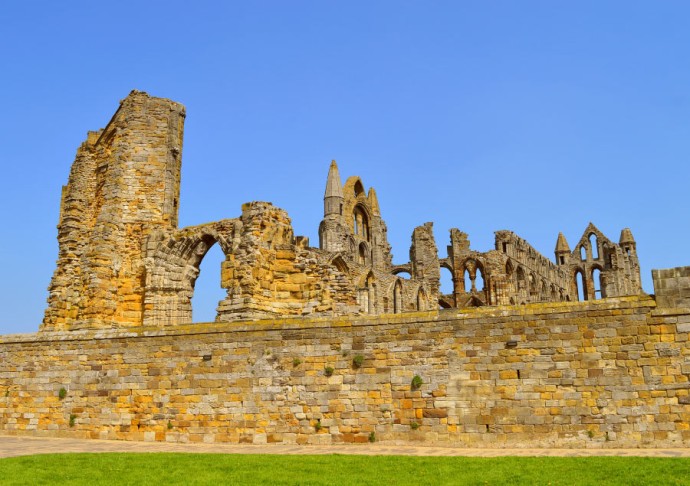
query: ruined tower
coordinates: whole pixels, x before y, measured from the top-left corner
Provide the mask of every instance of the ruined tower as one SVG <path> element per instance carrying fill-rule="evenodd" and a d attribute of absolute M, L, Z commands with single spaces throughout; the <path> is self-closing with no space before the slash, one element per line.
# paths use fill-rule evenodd
<path fill-rule="evenodd" d="M 324 218 L 319 228 L 320 248 L 327 251 L 331 251 L 335 252 L 343 250 L 344 239 L 343 236 L 346 232 L 343 214 L 344 199 L 343 190 L 337 165 L 334 159 L 329 167 L 324 198 Z"/>
<path fill-rule="evenodd" d="M 391 271 L 391 258 L 390 246 L 387 239 L 387 228 L 381 216 L 378 200 L 374 188 L 370 188 L 367 195 L 361 180 L 358 176 L 349 177 L 344 186 L 341 186 L 339 171 L 336 162 L 332 160 L 328 173 L 324 198 L 324 217 L 319 228 L 320 249 L 332 252 L 342 252 L 351 257 L 356 264 L 375 268 L 380 271 Z"/>
<path fill-rule="evenodd" d="M 42 329 L 49 330 L 84 327 L 103 328 L 141 324 L 143 312 L 144 277 L 142 241 L 153 229 L 177 227 L 183 125 L 186 111 L 182 105 L 165 99 L 153 98 L 142 92 L 133 91 L 120 104 L 119 108 L 106 127 L 98 132 L 91 132 L 78 150 L 67 185 L 63 187 L 58 233 L 59 252 L 56 270 L 49 287 L 49 298 Z"/>
<path fill-rule="evenodd" d="M 571 251 L 566 239 L 563 233 L 559 232 L 555 249 L 556 265 L 565 265 L 569 264 L 570 260 L 570 255 Z"/>

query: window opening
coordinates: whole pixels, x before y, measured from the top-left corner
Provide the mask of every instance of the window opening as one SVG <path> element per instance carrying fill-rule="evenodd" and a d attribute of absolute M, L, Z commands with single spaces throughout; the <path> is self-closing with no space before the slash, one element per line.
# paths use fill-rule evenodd
<path fill-rule="evenodd" d="M 192 322 L 214 322 L 216 318 L 218 304 L 227 297 L 227 291 L 221 287 L 221 264 L 225 260 L 225 256 L 218 244 L 214 244 L 203 257 L 199 267 L 199 274 L 193 285 L 193 296 L 191 300 L 192 310 Z"/>
<path fill-rule="evenodd" d="M 475 283 L 475 288 L 480 291 L 483 291 L 485 288 L 485 284 L 483 276 L 483 274 L 480 268 L 476 268 Z"/>
<path fill-rule="evenodd" d="M 464 291 L 468 293 L 472 291 L 473 287 L 472 282 L 469 271 L 468 269 L 465 269 L 464 274 Z"/>
<path fill-rule="evenodd" d="M 440 278 L 441 282 L 440 289 L 440 293 L 443 295 L 452 295 L 454 292 L 454 284 L 452 274 L 450 270 L 445 267 L 441 267 L 440 272 Z"/>
<path fill-rule="evenodd" d="M 585 281 L 583 275 L 581 271 L 577 271 L 576 275 L 577 293 L 578 301 L 587 301 L 586 286 Z"/>
<path fill-rule="evenodd" d="M 603 291 L 601 271 L 598 269 L 594 269 L 592 272 L 592 284 L 594 288 L 594 299 L 599 299 L 605 296 Z"/>
<path fill-rule="evenodd" d="M 426 296 L 422 288 L 418 291 L 417 298 L 417 309 L 421 311 L 426 310 L 427 305 L 426 304 Z"/>
<path fill-rule="evenodd" d="M 594 259 L 598 259 L 599 257 L 598 244 L 597 236 L 593 233 L 589 236 L 589 240 L 592 253 L 592 258 Z"/>
<path fill-rule="evenodd" d="M 358 263 L 361 265 L 365 265 L 366 263 L 366 247 L 364 243 L 363 243 L 359 245 L 358 259 Z"/>

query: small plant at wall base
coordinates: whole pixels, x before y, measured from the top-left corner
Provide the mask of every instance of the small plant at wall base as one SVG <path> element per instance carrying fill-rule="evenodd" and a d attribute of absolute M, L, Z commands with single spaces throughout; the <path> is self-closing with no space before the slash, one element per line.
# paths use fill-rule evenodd
<path fill-rule="evenodd" d="M 67 390 L 63 387 L 62 386 L 59 390 L 58 395 L 59 399 L 62 400 L 65 398 L 67 394 Z"/>
<path fill-rule="evenodd" d="M 315 431 L 318 432 L 323 428 L 321 423 L 321 419 L 317 419 L 317 421 L 315 425 Z"/>
<path fill-rule="evenodd" d="M 295 357 L 292 362 L 293 367 L 295 367 L 299 366 L 302 362 L 303 361 L 299 358 Z"/>
<path fill-rule="evenodd" d="M 353 359 L 353 364 L 355 368 L 360 368 L 362 365 L 364 361 L 364 356 L 360 354 L 357 354 Z"/>
<path fill-rule="evenodd" d="M 334 368 L 329 366 L 327 366 L 324 368 L 324 372 L 327 377 L 328 377 L 332 376 L 334 372 Z"/>
<path fill-rule="evenodd" d="M 411 429 L 414 430 L 415 430 L 419 429 L 420 425 L 420 424 L 416 422 L 412 422 L 410 425 Z"/>
<path fill-rule="evenodd" d="M 369 434 L 368 439 L 368 440 L 370 443 L 374 443 L 376 440 L 376 435 L 374 431 L 373 431 Z"/>
<path fill-rule="evenodd" d="M 415 375 L 412 380 L 411 385 L 411 389 L 415 390 L 419 389 L 422 386 L 423 382 L 422 378 L 418 375 Z"/>
<path fill-rule="evenodd" d="M 587 434 L 590 439 L 592 439 L 594 436 L 594 432 L 591 430 L 587 430 Z"/>
<path fill-rule="evenodd" d="M 168 430 L 172 430 L 173 429 L 173 425 L 171 421 L 168 421 L 167 426 Z"/>
<path fill-rule="evenodd" d="M 70 414 L 69 419 L 69 425 L 70 427 L 74 427 L 76 419 L 77 416 L 74 414 Z"/>

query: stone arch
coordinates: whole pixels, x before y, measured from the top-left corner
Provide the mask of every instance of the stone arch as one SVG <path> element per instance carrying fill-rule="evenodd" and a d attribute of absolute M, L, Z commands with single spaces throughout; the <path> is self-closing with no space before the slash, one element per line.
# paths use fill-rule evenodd
<path fill-rule="evenodd" d="M 170 235 L 162 232 L 154 233 L 147 239 L 144 262 L 145 270 L 144 313 L 144 325 L 157 326 L 192 322 L 192 298 L 194 294 L 194 287 L 199 274 L 199 265 L 211 247 L 218 244 L 226 257 L 234 251 L 234 242 L 239 223 L 235 220 L 225 220 L 219 222 L 181 230 Z M 229 283 L 221 281 L 221 286 L 228 289 Z"/>
<path fill-rule="evenodd" d="M 196 274 L 192 279 L 190 296 L 191 322 L 212 322 L 218 320 L 218 308 L 220 303 L 227 298 L 227 289 L 223 289 L 222 276 L 222 268 L 227 256 L 216 239 L 205 239 L 196 247 L 196 251 L 200 258 L 195 264 Z"/>
<path fill-rule="evenodd" d="M 584 301 L 588 300 L 588 284 L 587 280 L 586 273 L 583 268 L 577 267 L 573 275 L 574 282 L 574 286 L 577 295 L 578 301 Z"/>
<path fill-rule="evenodd" d="M 358 178 L 357 178 L 354 183 L 353 187 L 354 195 L 355 197 L 359 197 L 360 195 L 364 196 L 366 195 L 362 181 Z"/>
<path fill-rule="evenodd" d="M 428 299 L 427 298 L 426 293 L 423 288 L 419 287 L 417 294 L 417 310 L 422 311 L 427 310 L 428 303 Z"/>
<path fill-rule="evenodd" d="M 441 261 L 439 265 L 440 286 L 439 290 L 440 294 L 450 295 L 454 301 L 454 295 L 457 291 L 459 285 L 452 267 L 447 261 Z M 446 282 L 449 275 L 451 282 Z M 447 269 L 447 273 L 443 271 Z M 445 291 L 450 290 L 450 293 Z"/>
<path fill-rule="evenodd" d="M 606 297 L 606 292 L 604 282 L 604 269 L 598 264 L 594 264 L 591 269 L 589 282 L 591 282 L 592 291 L 592 295 L 594 299 Z"/>
<path fill-rule="evenodd" d="M 522 266 L 518 266 L 516 272 L 515 272 L 517 284 L 518 291 L 522 291 L 527 289 L 527 280 L 525 274 L 524 268 Z"/>
<path fill-rule="evenodd" d="M 595 260 L 599 259 L 599 243 L 597 235 L 593 232 L 590 232 L 588 238 L 590 249 L 591 258 Z"/>
<path fill-rule="evenodd" d="M 376 279 L 374 273 L 370 271 L 361 279 L 357 294 L 357 300 L 360 307 L 360 311 L 365 314 L 376 314 Z"/>
<path fill-rule="evenodd" d="M 475 258 L 468 258 L 463 261 L 460 267 L 462 276 L 461 280 L 464 288 L 464 291 L 468 293 L 485 291 L 486 285 L 483 263 Z M 478 279 L 481 281 L 481 289 L 477 287 L 476 283 Z M 470 287 L 468 290 L 466 283 L 469 279 Z"/>
<path fill-rule="evenodd" d="M 411 277 L 411 271 L 410 266 L 409 264 L 406 264 L 402 265 L 396 265 L 391 269 L 391 273 L 394 275 L 407 274 Z"/>
<path fill-rule="evenodd" d="M 479 292 L 484 291 L 487 287 L 487 283 L 486 276 L 484 272 L 484 266 L 479 262 L 477 262 L 477 265 L 475 277 L 475 286 Z"/>
<path fill-rule="evenodd" d="M 370 241 L 371 236 L 370 227 L 370 218 L 367 210 L 365 206 L 361 204 L 356 204 L 353 210 L 353 233 L 363 240 Z"/>
<path fill-rule="evenodd" d="M 348 265 L 347 264 L 347 263 L 341 255 L 339 255 L 332 259 L 330 263 L 342 273 L 346 275 L 350 275 L 350 270 Z"/>
<path fill-rule="evenodd" d="M 363 265 L 368 265 L 371 259 L 370 256 L 370 250 L 369 246 L 366 242 L 362 242 L 358 245 L 357 260 L 358 264 Z"/>
<path fill-rule="evenodd" d="M 449 309 L 454 307 L 452 303 L 448 301 L 448 299 L 447 298 L 443 296 L 439 296 L 439 301 L 438 299 L 439 307 L 442 309 Z"/>
<path fill-rule="evenodd" d="M 354 256 L 357 250 L 357 244 L 355 240 L 352 236 L 348 236 L 348 239 L 347 237 L 349 252 Z"/>
<path fill-rule="evenodd" d="M 533 301 L 534 300 L 538 300 L 538 281 L 536 276 L 534 272 L 530 272 L 528 276 L 529 286 L 529 294 Z"/>

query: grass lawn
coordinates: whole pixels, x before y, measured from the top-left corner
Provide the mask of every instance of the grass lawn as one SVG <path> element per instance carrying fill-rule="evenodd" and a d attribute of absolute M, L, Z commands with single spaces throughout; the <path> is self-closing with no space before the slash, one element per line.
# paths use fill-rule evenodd
<path fill-rule="evenodd" d="M 342 484 L 363 485 L 436 484 L 585 485 L 690 485 L 690 459 L 669 458 L 599 457 L 571 458 L 526 458 L 522 457 L 486 458 L 329 455 L 321 456 L 243 455 L 164 453 L 133 454 L 123 453 L 76 454 L 31 455 L 30 456 L 0 459 L 0 484 L 17 485 L 57 484 L 64 485 L 147 484 L 161 486 L 172 484 Z"/>

